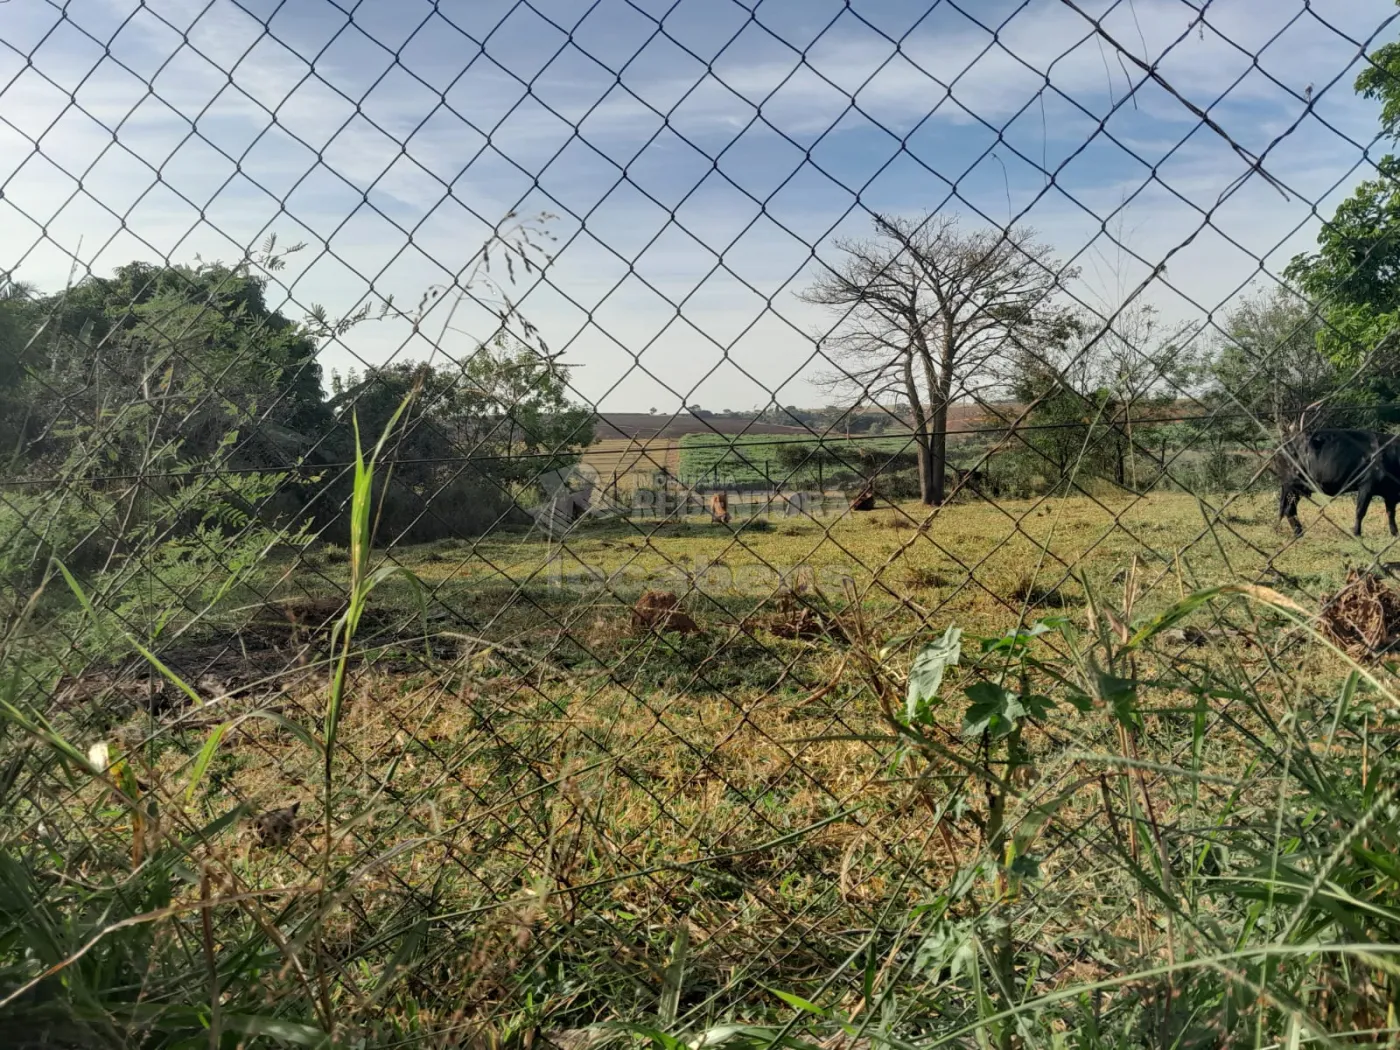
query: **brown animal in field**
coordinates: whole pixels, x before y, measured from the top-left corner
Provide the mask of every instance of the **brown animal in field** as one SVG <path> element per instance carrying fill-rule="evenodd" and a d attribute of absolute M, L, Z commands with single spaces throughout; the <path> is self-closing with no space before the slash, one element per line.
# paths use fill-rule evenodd
<path fill-rule="evenodd" d="M 849 504 L 852 511 L 872 511 L 875 506 L 875 495 L 873 486 L 867 484 L 852 497 Z"/>
<path fill-rule="evenodd" d="M 658 591 L 647 591 L 638 600 L 632 609 L 632 623 L 635 628 L 653 628 L 659 631 L 672 630 L 682 634 L 700 633 L 700 629 L 693 619 L 679 608 L 680 599 L 673 593 Z"/>
<path fill-rule="evenodd" d="M 728 508 L 727 493 L 723 492 L 717 492 L 712 495 L 710 501 L 710 511 L 712 518 L 712 523 L 718 523 L 729 524 L 732 519 Z"/>

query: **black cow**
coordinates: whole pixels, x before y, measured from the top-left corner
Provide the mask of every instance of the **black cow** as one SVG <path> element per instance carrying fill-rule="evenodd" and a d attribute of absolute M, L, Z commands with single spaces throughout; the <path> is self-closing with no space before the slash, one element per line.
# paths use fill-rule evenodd
<path fill-rule="evenodd" d="M 1384 499 L 1391 536 L 1397 536 L 1396 507 L 1400 500 L 1400 447 L 1395 436 L 1354 429 L 1323 429 L 1294 435 L 1279 450 L 1275 459 L 1280 479 L 1279 520 L 1288 519 L 1296 536 L 1303 533 L 1296 513 L 1299 499 L 1320 492 L 1329 497 L 1356 491 L 1355 536 L 1362 536 L 1362 523 L 1372 498 L 1378 496 Z"/>

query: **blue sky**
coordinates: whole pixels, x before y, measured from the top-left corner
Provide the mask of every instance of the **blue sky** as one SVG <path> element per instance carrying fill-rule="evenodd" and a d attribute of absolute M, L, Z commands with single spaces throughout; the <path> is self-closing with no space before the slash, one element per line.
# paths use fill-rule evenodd
<path fill-rule="evenodd" d="M 864 232 L 871 211 L 957 210 L 972 224 L 1024 221 L 1083 271 L 1070 290 L 1106 310 L 1174 252 L 1147 296 L 1172 320 L 1204 320 L 1250 280 L 1312 244 L 1318 223 L 1368 170 L 1377 107 L 1352 95 L 1359 43 L 1400 35 L 1392 0 L 1252 0 L 1146 0 L 849 0 L 445 0 L 211 0 L 7 0 L 0 14 L 0 263 L 47 290 L 61 287 L 71 270 L 104 272 L 132 258 L 234 258 L 268 234 L 309 244 L 280 276 L 290 317 L 316 301 L 337 314 L 386 294 L 403 306 L 459 272 L 505 213 L 551 212 L 560 251 L 543 278 L 516 290 L 552 350 L 565 349 L 578 395 L 609 410 L 673 410 L 684 401 L 712 408 L 816 402 L 814 340 L 831 321 L 795 299 L 838 234 Z M 1209 112 L 1240 146 L 1259 154 L 1304 114 L 1304 91 L 1312 85 L 1314 110 L 1271 150 L 1265 164 L 1288 198 L 1255 175 L 1220 199 L 1248 170 L 1229 145 L 1092 31 L 1095 18 L 1126 51 L 1149 62 L 1182 98 Z M 429 337 L 391 320 L 361 327 L 323 353 L 327 369 L 432 353 Z M 459 356 L 492 330 L 485 310 L 461 310 L 438 349 Z"/>

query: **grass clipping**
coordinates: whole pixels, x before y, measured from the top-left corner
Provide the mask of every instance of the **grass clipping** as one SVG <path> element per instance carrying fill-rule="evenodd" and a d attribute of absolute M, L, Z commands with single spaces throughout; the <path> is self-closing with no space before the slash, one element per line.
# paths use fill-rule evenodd
<path fill-rule="evenodd" d="M 1325 636 L 1340 649 L 1354 658 L 1376 657 L 1392 649 L 1400 638 L 1400 592 L 1389 586 L 1373 573 L 1351 568 L 1343 588 L 1324 600 L 1319 616 L 1319 625 Z"/>

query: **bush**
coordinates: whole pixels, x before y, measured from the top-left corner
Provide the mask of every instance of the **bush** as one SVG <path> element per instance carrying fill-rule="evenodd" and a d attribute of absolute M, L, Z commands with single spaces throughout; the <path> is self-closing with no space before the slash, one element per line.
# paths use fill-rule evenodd
<path fill-rule="evenodd" d="M 996 480 L 1002 498 L 1023 499 L 1041 495 L 1048 491 L 1051 483 L 1047 475 L 1048 464 L 1040 457 L 1028 451 L 1023 450 L 1005 453 L 996 458 Z"/>
<path fill-rule="evenodd" d="M 375 544 L 421 544 L 447 539 L 468 539 L 481 536 L 503 525 L 528 525 L 532 519 L 502 487 L 485 478 L 463 474 L 440 489 L 420 488 L 391 478 L 386 485 L 381 476 L 375 478 L 373 503 L 378 520 Z M 322 507 L 318 528 L 320 538 L 339 546 L 349 546 L 349 499 L 343 505 L 333 509 Z"/>
<path fill-rule="evenodd" d="M 0 585 L 26 591 L 38 586 L 45 574 L 51 558 L 58 558 L 75 573 L 84 574 L 100 568 L 113 548 L 114 538 L 108 524 L 113 518 L 112 502 L 101 494 L 90 490 L 83 494 L 67 493 L 41 495 L 7 492 L 0 502 Z"/>
<path fill-rule="evenodd" d="M 890 501 L 903 501 L 921 498 L 922 492 L 918 471 L 916 469 L 880 474 L 875 481 L 875 491 L 880 497 Z"/>

